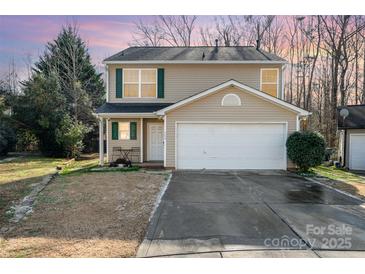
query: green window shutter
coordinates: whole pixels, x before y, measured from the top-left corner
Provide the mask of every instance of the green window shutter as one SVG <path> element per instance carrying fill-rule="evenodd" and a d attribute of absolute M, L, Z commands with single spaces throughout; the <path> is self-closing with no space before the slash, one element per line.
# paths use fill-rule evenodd
<path fill-rule="evenodd" d="M 159 68 L 158 71 L 158 98 L 164 98 L 164 70 L 163 68 Z"/>
<path fill-rule="evenodd" d="M 137 123 L 135 122 L 130 122 L 130 139 L 132 140 L 136 140 L 137 138 Z"/>
<path fill-rule="evenodd" d="M 118 127 L 118 122 L 112 122 L 112 140 L 118 140 L 118 130 L 119 132 Z"/>
<path fill-rule="evenodd" d="M 116 98 L 122 98 L 123 82 L 123 78 L 122 80 L 123 76 L 122 70 L 121 68 L 117 68 L 116 71 Z"/>

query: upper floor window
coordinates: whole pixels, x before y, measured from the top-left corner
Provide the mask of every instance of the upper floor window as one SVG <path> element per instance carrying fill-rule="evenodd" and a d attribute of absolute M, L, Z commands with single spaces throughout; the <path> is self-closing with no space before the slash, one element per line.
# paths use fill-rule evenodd
<path fill-rule="evenodd" d="M 267 68 L 263 69 L 261 69 L 260 90 L 266 93 L 275 97 L 278 97 L 279 75 L 279 69 L 275 68 L 271 69 Z"/>
<path fill-rule="evenodd" d="M 124 85 L 123 91 L 125 92 L 123 97 L 138 98 L 142 97 L 145 98 L 157 98 L 157 69 L 123 69 L 124 77 L 123 76 L 124 81 L 123 85 Z"/>

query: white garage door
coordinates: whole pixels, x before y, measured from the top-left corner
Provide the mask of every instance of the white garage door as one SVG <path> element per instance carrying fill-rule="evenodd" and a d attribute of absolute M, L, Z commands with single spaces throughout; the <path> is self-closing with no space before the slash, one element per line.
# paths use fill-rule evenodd
<path fill-rule="evenodd" d="M 238 123 L 178 123 L 177 130 L 177 168 L 180 169 L 280 169 L 286 169 L 286 151 L 285 146 L 287 131 L 286 124 L 281 123 L 253 124 L 248 123 L 244 124 Z"/>
<path fill-rule="evenodd" d="M 365 170 L 365 134 L 350 134 L 350 139 L 349 160 L 349 167 L 350 169 L 359 170 Z"/>

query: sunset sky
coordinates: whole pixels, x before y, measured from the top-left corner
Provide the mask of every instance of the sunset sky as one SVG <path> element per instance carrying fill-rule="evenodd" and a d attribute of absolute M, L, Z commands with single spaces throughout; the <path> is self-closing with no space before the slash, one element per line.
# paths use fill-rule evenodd
<path fill-rule="evenodd" d="M 154 20 L 153 16 L 0 16 L 0 76 L 4 75 L 8 70 L 9 62 L 14 59 L 21 78 L 25 77 L 25 61 L 27 56 L 31 56 L 32 60 L 36 61 L 39 55 L 43 53 L 46 42 L 51 41 L 56 37 L 62 26 L 68 23 L 76 21 L 79 27 L 79 31 L 81 36 L 87 44 L 94 63 L 100 70 L 101 68 L 103 59 L 127 47 L 129 42 L 131 42 L 134 28 L 134 23 L 140 19 L 149 22 Z M 213 23 L 213 16 L 199 16 L 197 22 L 197 29 L 201 26 Z M 199 38 L 196 32 L 193 39 Z"/>

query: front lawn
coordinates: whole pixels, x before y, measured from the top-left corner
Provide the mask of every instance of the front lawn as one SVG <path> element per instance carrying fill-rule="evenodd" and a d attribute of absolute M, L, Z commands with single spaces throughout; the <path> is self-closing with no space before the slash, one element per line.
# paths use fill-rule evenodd
<path fill-rule="evenodd" d="M 0 163 L 0 228 L 6 223 L 10 216 L 5 215 L 13 202 L 18 201 L 29 193 L 32 187 L 32 184 L 37 183 L 44 176 L 56 172 L 56 167 L 66 165 L 64 164 L 68 161 L 64 159 L 41 157 L 43 156 L 28 156 L 24 157 L 20 157 L 8 162 Z"/>
<path fill-rule="evenodd" d="M 320 176 L 317 179 L 324 183 L 329 185 L 333 187 L 363 198 L 365 197 L 365 175 L 359 175 L 350 171 L 345 171 L 347 170 L 337 168 L 333 166 L 328 167 L 323 165 L 312 169 L 314 173 Z"/>
<path fill-rule="evenodd" d="M 134 257 L 147 228 L 149 218 L 154 206 L 158 194 L 168 175 L 164 173 L 150 173 L 142 171 L 121 172 L 116 170 L 115 172 L 90 172 L 90 168 L 97 166 L 97 159 L 94 158 L 72 162 L 39 194 L 33 207 L 33 213 L 16 225 L 12 224 L 12 229 L 0 235 L 0 257 Z M 44 158 L 26 158 L 2 165 L 2 172 L 7 171 L 8 180 L 5 184 L 10 185 L 19 181 L 13 178 L 22 178 L 24 184 L 32 184 L 27 182 L 46 174 L 39 171 L 34 178 L 30 174 L 22 177 L 20 173 L 25 174 L 25 170 L 19 171 L 14 166 L 46 170 L 53 173 L 56 165 L 64 164 L 65 160 Z M 16 190 L 12 197 L 18 198 L 24 196 L 24 192 L 16 194 Z M 3 226 L 10 226 L 4 216 Z"/>

